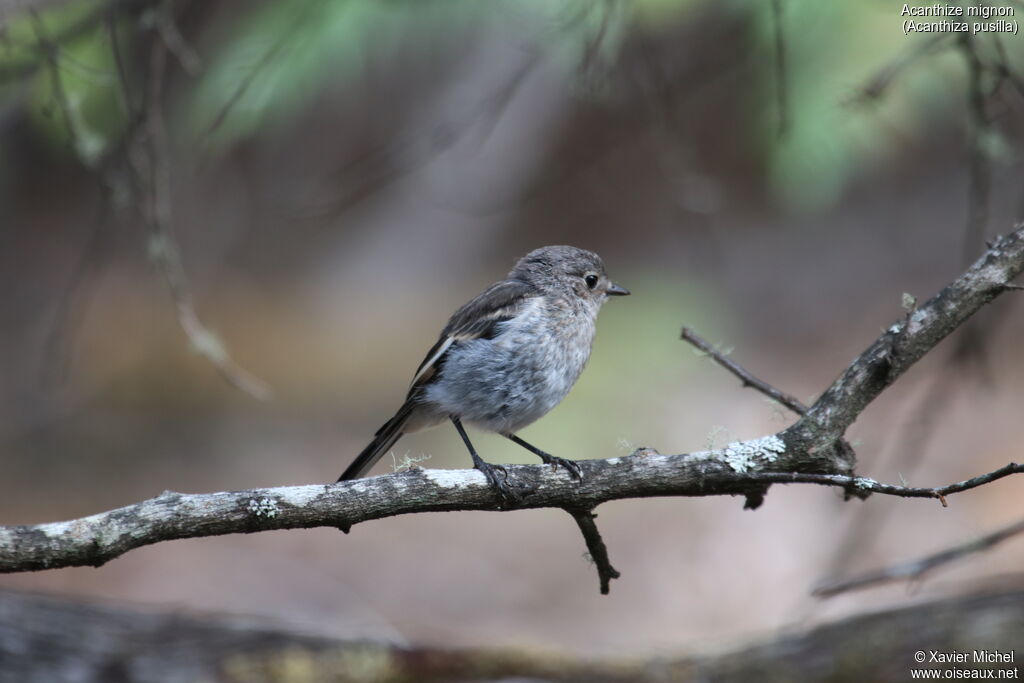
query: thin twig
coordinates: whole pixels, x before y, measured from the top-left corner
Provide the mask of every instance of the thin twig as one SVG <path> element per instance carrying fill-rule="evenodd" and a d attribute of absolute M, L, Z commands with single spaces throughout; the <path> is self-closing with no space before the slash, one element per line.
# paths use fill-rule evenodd
<path fill-rule="evenodd" d="M 918 581 L 927 573 L 936 568 L 975 553 L 986 551 L 1008 539 L 1024 532 L 1024 519 L 1015 523 L 981 537 L 911 561 L 893 565 L 851 577 L 825 582 L 814 588 L 812 594 L 821 598 L 827 598 L 846 592 L 898 581 Z"/>
<path fill-rule="evenodd" d="M 48 38 L 53 45 L 62 45 L 88 33 L 101 23 L 108 14 L 120 11 L 128 13 L 139 12 L 157 0 L 105 0 L 75 21 L 53 32 Z M 36 72 L 47 60 L 47 48 L 43 45 L 38 45 L 39 50 L 25 61 L 0 65 L 0 82 L 26 78 Z M 5 21 L 7 8 L 0 2 L 0 22 Z M 37 16 L 37 9 L 28 8 L 30 15 Z"/>
<path fill-rule="evenodd" d="M 289 26 L 282 31 L 274 43 L 259 59 L 240 81 L 232 93 L 225 101 L 205 130 L 199 136 L 198 144 L 202 145 L 217 131 L 227 118 L 231 111 L 246 93 L 262 70 L 275 59 L 285 46 L 294 46 L 296 38 L 296 31 L 317 3 L 306 3 L 305 7 L 299 8 Z"/>
<path fill-rule="evenodd" d="M 305 218 L 334 218 L 398 180 L 414 172 L 457 144 L 473 132 L 480 142 L 491 134 L 531 73 L 540 61 L 540 52 L 530 51 L 527 58 L 501 87 L 484 97 L 462 116 L 419 130 L 396 136 L 382 147 L 372 149 L 350 160 L 332 176 L 332 191 L 343 188 L 335 197 L 306 213 Z"/>
<path fill-rule="evenodd" d="M 998 33 L 991 34 L 993 44 L 995 47 L 997 58 L 995 64 L 989 67 L 995 73 L 998 80 L 997 87 L 1005 82 L 1009 82 L 1014 88 L 1020 96 L 1024 96 L 1024 80 L 1013 69 L 1002 41 Z"/>
<path fill-rule="evenodd" d="M 585 540 L 590 558 L 593 560 L 598 572 L 601 594 L 605 595 L 609 593 L 610 585 L 610 580 L 620 578 L 620 573 L 611 565 L 606 546 L 595 523 L 596 515 L 591 510 L 572 508 L 566 508 L 567 512 L 574 518 Z"/>
<path fill-rule="evenodd" d="M 970 178 L 968 192 L 968 215 L 963 247 L 963 265 L 971 262 L 981 250 L 987 226 L 991 191 L 991 170 L 986 145 L 991 129 L 991 123 L 987 110 L 983 83 L 985 68 L 981 61 L 973 38 L 968 34 L 963 34 L 958 41 L 959 50 L 967 66 L 968 82 L 967 97 L 969 116 L 969 130 L 968 137 Z"/>
<path fill-rule="evenodd" d="M 899 57 L 885 66 L 872 77 L 857 93 L 851 100 L 851 104 L 863 104 L 878 100 L 901 74 L 911 65 L 920 59 L 936 52 L 941 48 L 945 47 L 944 43 L 949 42 L 950 34 L 938 33 L 922 40 Z"/>
<path fill-rule="evenodd" d="M 883 484 L 868 478 L 844 475 L 773 472 L 750 473 L 747 479 L 752 483 L 786 484 L 793 483 L 804 483 L 838 487 L 858 492 L 879 494 L 907 498 L 927 498 L 939 500 L 943 507 L 948 507 L 947 496 L 973 489 L 1014 474 L 1024 473 L 1024 464 L 1010 463 L 996 470 L 962 481 L 938 487 L 911 487 L 903 485 Z"/>
<path fill-rule="evenodd" d="M 188 43 L 180 31 L 174 17 L 174 9 L 172 0 L 162 0 L 157 12 L 156 27 L 165 45 L 173 54 L 182 68 L 190 77 L 197 77 L 202 71 L 202 61 L 194 49 Z"/>
<path fill-rule="evenodd" d="M 776 101 L 778 122 L 777 127 L 777 138 L 782 139 L 788 133 L 790 116 L 789 111 L 788 80 L 784 30 L 783 23 L 783 13 L 782 0 L 771 0 L 771 9 L 774 27 L 774 42 Z"/>
<path fill-rule="evenodd" d="M 728 358 L 711 344 L 699 336 L 691 328 L 683 327 L 681 334 L 681 338 L 712 358 L 715 362 L 732 373 L 741 380 L 743 386 L 753 388 L 766 395 L 773 400 L 785 406 L 797 414 L 802 415 L 807 412 L 808 407 L 793 396 L 782 391 L 759 379 L 737 363 Z"/>
<path fill-rule="evenodd" d="M 58 301 L 52 325 L 44 344 L 46 363 L 44 367 L 44 382 L 51 385 L 65 379 L 71 360 L 71 342 L 81 323 L 84 304 L 83 299 L 88 292 L 103 248 L 109 211 L 109 195 L 101 190 L 98 200 L 98 205 L 87 242 L 65 285 Z"/>
<path fill-rule="evenodd" d="M 145 137 L 134 154 L 136 173 L 143 188 L 143 214 L 150 232 L 149 257 L 165 280 L 176 308 L 179 323 L 194 350 L 211 362 L 227 381 L 238 389 L 260 400 L 268 400 L 273 393 L 266 383 L 237 364 L 221 341 L 199 318 L 181 259 L 180 251 L 173 234 L 171 204 L 171 181 L 167 153 L 166 133 L 162 115 L 162 87 L 167 51 L 161 40 L 154 40 L 150 58 L 143 130 Z"/>
<path fill-rule="evenodd" d="M 63 82 L 60 65 L 57 57 L 59 48 L 47 35 L 44 25 L 35 9 L 31 9 L 29 13 L 39 49 L 50 72 L 50 80 L 55 100 L 63 118 L 68 135 L 68 143 L 76 158 L 83 162 L 80 142 L 81 138 L 78 127 L 78 122 Z"/>

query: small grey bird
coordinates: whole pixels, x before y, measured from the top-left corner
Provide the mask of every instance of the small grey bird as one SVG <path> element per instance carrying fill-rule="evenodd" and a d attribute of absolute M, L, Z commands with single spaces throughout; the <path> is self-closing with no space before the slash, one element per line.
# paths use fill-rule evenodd
<path fill-rule="evenodd" d="M 629 295 L 629 291 L 608 279 L 602 260 L 596 253 L 569 246 L 548 246 L 533 251 L 520 259 L 505 279 L 492 285 L 454 313 L 414 375 L 406 400 L 396 414 L 377 431 L 376 436 L 339 478 L 338 482 L 361 477 L 404 435 L 451 420 L 468 449 L 476 469 L 480 470 L 503 498 L 514 498 L 507 486 L 507 473 L 502 466 L 488 464 L 477 454 L 463 426 L 464 421 L 486 431 L 496 432 L 536 454 L 545 463 L 566 468 L 576 478 L 582 478 L 576 462 L 550 455 L 517 437 L 515 433 L 545 415 L 567 395 L 590 356 L 597 314 L 608 296 Z"/>

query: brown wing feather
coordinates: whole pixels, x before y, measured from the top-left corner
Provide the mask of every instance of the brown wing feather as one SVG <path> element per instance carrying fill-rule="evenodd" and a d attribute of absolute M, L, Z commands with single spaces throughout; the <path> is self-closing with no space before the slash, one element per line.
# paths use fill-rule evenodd
<path fill-rule="evenodd" d="M 442 331 L 438 340 L 428 352 L 416 372 L 409 391 L 409 399 L 418 390 L 433 379 L 443 363 L 444 356 L 452 344 L 465 340 L 494 337 L 498 324 L 514 318 L 528 299 L 539 294 L 535 287 L 523 281 L 510 279 L 493 284 L 454 313 Z"/>

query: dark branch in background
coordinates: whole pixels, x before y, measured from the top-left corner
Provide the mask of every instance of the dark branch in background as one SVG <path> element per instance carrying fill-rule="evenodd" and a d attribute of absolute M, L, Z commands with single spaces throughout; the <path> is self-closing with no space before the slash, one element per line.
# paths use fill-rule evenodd
<path fill-rule="evenodd" d="M 681 335 L 681 339 L 685 340 L 710 357 L 717 363 L 740 379 L 744 387 L 754 388 L 799 415 L 804 415 L 808 409 L 803 403 L 791 395 L 784 392 L 755 377 L 751 373 L 735 362 L 728 358 L 711 344 L 699 336 L 691 328 L 683 327 Z"/>
<path fill-rule="evenodd" d="M 945 48 L 950 41 L 951 34 L 938 33 L 920 41 L 898 58 L 888 64 L 880 70 L 863 86 L 850 101 L 855 104 L 864 104 L 878 100 L 907 68 L 923 58 L 936 53 Z"/>
<path fill-rule="evenodd" d="M 275 623 L 243 616 L 103 604 L 42 594 L 0 590 L 0 633 L 14 634 L 0 640 L 0 654 L 7 680 L 22 683 L 67 681 L 72 670 L 79 681 L 119 681 L 130 671 L 134 681 L 330 681 L 448 683 L 455 681 L 526 681 L 550 683 L 662 683 L 669 681 L 830 681 L 834 683 L 907 680 L 908 654 L 923 648 L 942 652 L 969 648 L 1006 653 L 1024 643 L 1024 591 L 1010 590 L 954 597 L 849 617 L 805 629 L 788 627 L 759 643 L 678 656 L 665 651 L 652 658 L 616 652 L 580 657 L 565 653 L 546 655 L 529 648 L 433 648 L 347 638 L 308 624 Z"/>
<path fill-rule="evenodd" d="M 916 581 L 922 579 L 925 574 L 937 568 L 975 553 L 986 551 L 1008 539 L 1024 532 L 1024 519 L 981 537 L 915 560 L 886 567 L 848 578 L 823 583 L 814 589 L 813 595 L 823 598 L 831 597 L 846 592 L 898 581 Z"/>
<path fill-rule="evenodd" d="M 918 395 L 913 399 L 910 414 L 897 436 L 886 441 L 886 447 L 870 464 L 875 471 L 899 471 L 902 477 L 913 478 L 925 456 L 939 424 L 952 404 L 956 389 L 961 383 L 961 374 L 951 367 L 948 372 L 936 372 L 916 390 Z M 861 511 L 849 520 L 843 531 L 834 539 L 832 556 L 823 575 L 833 576 L 845 570 L 873 541 L 889 517 L 888 507 L 872 506 Z"/>
<path fill-rule="evenodd" d="M 424 130 L 412 131 L 396 136 L 386 145 L 366 152 L 350 160 L 333 175 L 330 184 L 333 192 L 342 189 L 329 201 L 308 211 L 307 217 L 333 219 L 402 178 L 422 168 L 475 131 L 483 138 L 490 135 L 529 75 L 539 63 L 541 54 L 538 50 L 531 50 L 523 62 L 506 82 L 473 105 L 465 115 L 441 122 Z"/>
<path fill-rule="evenodd" d="M 209 360 L 234 387 L 258 399 L 265 400 L 271 398 L 272 393 L 268 385 L 235 363 L 219 338 L 203 324 L 196 311 L 193 298 L 181 260 L 180 250 L 173 234 L 171 211 L 171 183 L 167 152 L 166 132 L 162 115 L 162 87 L 167 51 L 162 41 L 154 40 L 151 52 L 145 125 L 148 151 L 145 165 L 140 171 L 149 171 L 148 204 L 144 213 L 150 232 L 149 255 L 166 282 L 176 307 L 180 324 L 194 350 Z"/>
<path fill-rule="evenodd" d="M 969 115 L 969 126 L 968 141 L 970 174 L 967 230 L 963 246 L 963 259 L 966 264 L 981 250 L 988 221 L 988 210 L 991 192 L 991 171 L 987 147 L 991 133 L 991 122 L 987 111 L 983 80 L 986 70 L 977 51 L 975 40 L 970 34 L 961 34 L 958 39 L 958 48 L 965 61 L 967 69 L 967 96 Z"/>
<path fill-rule="evenodd" d="M 969 161 L 969 179 L 967 191 L 967 215 L 962 250 L 962 263 L 965 267 L 983 247 L 989 220 L 989 209 L 992 193 L 992 171 L 989 148 L 994 126 L 987 108 L 984 80 L 990 68 L 982 62 L 978 44 L 973 36 L 964 33 L 957 40 L 958 49 L 965 62 L 967 74 L 966 102 L 968 113 L 968 125 L 966 136 Z M 971 366 L 985 379 L 989 374 L 987 361 L 989 341 L 992 337 L 996 322 L 975 319 L 968 322 L 959 333 L 956 346 L 950 358 L 951 365 L 963 367 Z M 994 77 L 997 84 L 1001 77 L 997 69 Z"/>
<path fill-rule="evenodd" d="M 932 488 L 888 485 L 852 474 L 854 454 L 842 439 L 844 431 L 877 395 L 976 311 L 1008 289 L 1007 285 L 1024 270 L 1024 225 L 1009 236 L 995 240 L 986 254 L 943 290 L 892 327 L 857 358 L 796 423 L 779 434 L 729 445 L 715 451 L 665 456 L 646 450 L 628 457 L 581 461 L 582 482 L 544 465 L 506 467 L 518 489 L 524 492 L 519 508 L 561 508 L 574 516 L 598 568 L 603 591 L 615 575 L 591 513 L 598 505 L 611 500 L 659 496 L 746 495 L 748 507 L 755 507 L 771 484 L 805 483 L 842 488 L 849 498 L 879 494 L 946 501 L 945 497 L 1024 471 L 1024 465 L 1012 463 L 990 473 L 950 485 Z M 286 528 L 345 527 L 369 520 L 416 512 L 509 509 L 477 470 L 448 471 L 415 469 L 396 474 L 334 484 L 193 495 L 168 492 L 155 499 L 79 520 L 47 524 L 0 527 L 0 572 L 101 564 L 136 547 L 168 540 Z"/>
<path fill-rule="evenodd" d="M 127 18 L 155 4 L 155 0 L 109 0 L 59 32 L 49 36 L 34 6 L 27 9 L 36 38 L 35 49 L 39 58 L 14 69 L 13 75 L 27 77 L 43 66 L 48 69 L 54 100 L 64 122 L 74 156 L 91 166 L 100 181 L 101 207 L 116 205 L 113 196 L 125 183 L 112 172 L 110 159 L 95 162 L 82 158 L 79 123 L 64 86 L 60 63 L 62 44 L 106 23 L 123 107 L 128 121 L 123 148 L 130 168 L 132 200 L 150 233 L 148 254 L 167 284 L 176 308 L 178 321 L 194 350 L 208 360 L 232 385 L 255 398 L 267 399 L 272 395 L 269 386 L 237 364 L 217 336 L 203 324 L 197 313 L 171 225 L 171 194 L 166 135 L 161 110 L 167 49 L 171 49 L 187 70 L 198 65 L 197 59 L 177 30 L 170 0 L 160 0 L 154 31 L 139 32 L 151 40 L 149 65 L 145 91 L 140 98 L 133 98 L 130 77 L 116 28 L 118 17 Z M 97 257 L 103 231 L 98 225 L 86 253 L 71 280 L 72 287 L 84 280 Z M 63 322 L 71 313 L 72 295 L 64 296 L 58 308 L 60 315 L 46 346 L 52 351 L 56 349 L 55 335 L 73 327 L 73 323 Z M 51 353 L 51 367 L 62 368 L 64 362 Z M 0 80 L 11 74 L 0 72 Z"/>
<path fill-rule="evenodd" d="M 896 76 L 923 57 L 947 48 L 955 48 L 966 64 L 965 108 L 968 113 L 968 125 L 965 133 L 969 173 L 966 218 L 962 249 L 962 263 L 965 268 L 981 250 L 988 224 L 992 190 L 992 167 L 987 146 L 994 127 L 987 100 L 997 94 L 1004 84 L 1010 83 L 1024 96 L 1022 81 L 1013 70 L 999 36 L 993 33 L 991 37 L 995 50 L 995 59 L 989 63 L 982 59 L 981 45 L 975 37 L 937 34 L 920 43 L 878 73 L 861 91 L 860 102 L 880 99 Z M 896 461 L 889 466 L 910 476 L 926 455 L 928 443 L 966 377 L 985 379 L 990 376 L 987 362 L 987 348 L 997 325 L 1006 319 L 991 317 L 987 319 L 971 318 L 957 333 L 954 346 L 946 359 L 946 369 L 938 372 L 928 387 L 920 393 L 917 405 L 895 447 Z M 834 571 L 846 566 L 849 558 L 859 553 L 862 546 L 874 537 L 874 530 L 884 523 L 886 512 L 874 507 L 870 512 L 854 519 L 836 543 L 832 566 Z M 985 88 L 986 75 L 992 78 L 992 88 Z M 1018 218 L 1024 219 L 1024 207 Z M 876 461 L 873 466 L 877 468 L 883 464 Z"/>
<path fill-rule="evenodd" d="M 787 134 L 790 122 L 787 65 L 783 19 L 783 13 L 782 0 L 771 0 L 771 11 L 773 19 L 774 35 L 775 83 L 777 114 L 777 135 L 780 140 Z"/>
<path fill-rule="evenodd" d="M 45 28 L 37 12 L 33 9 L 30 13 L 33 29 L 40 52 L 44 62 L 48 68 L 55 101 L 64 121 L 68 134 L 69 144 L 74 158 L 80 158 L 79 150 L 80 136 L 74 110 L 67 95 L 58 58 L 60 49 L 58 44 L 52 41 L 46 33 Z"/>
<path fill-rule="evenodd" d="M 991 38 L 994 45 L 997 57 L 996 61 L 987 67 L 995 76 L 995 83 L 992 89 L 993 94 L 999 91 L 1003 85 L 1007 83 L 1011 84 L 1016 91 L 1020 96 L 1024 97 L 1024 81 L 1012 68 L 1009 59 L 1002 41 L 998 34 L 992 33 Z"/>
<path fill-rule="evenodd" d="M 838 439 L 869 403 L 939 342 L 969 319 L 975 312 L 1005 291 L 1006 285 L 1024 269 L 1024 226 L 1019 226 L 1008 237 L 994 239 L 992 248 L 961 276 L 902 320 L 894 324 L 859 357 L 809 409 L 805 416 L 784 433 L 788 444 L 790 440 L 819 442 L 827 436 Z"/>
<path fill-rule="evenodd" d="M 48 36 L 50 45 L 60 45 L 78 38 L 101 25 L 108 14 L 122 12 L 126 16 L 135 16 L 148 6 L 153 4 L 158 0 L 107 0 L 96 4 L 94 9 L 72 23 Z M 0 66 L 0 82 L 19 80 L 29 77 L 47 64 L 48 57 L 45 45 L 37 42 L 37 52 L 24 62 L 7 64 Z M 28 3 L 27 7 L 8 10 L 0 3 L 0 22 L 6 22 L 8 13 L 12 16 L 26 10 L 32 16 L 38 17 L 38 11 L 45 9 Z M 0 32 L 5 27 L 0 23 Z"/>
<path fill-rule="evenodd" d="M 174 0 L 161 0 L 156 16 L 155 26 L 163 43 L 174 56 L 184 72 L 192 77 L 198 76 L 202 70 L 202 61 L 200 57 L 184 38 L 176 22 L 174 14 Z"/>
<path fill-rule="evenodd" d="M 43 366 L 48 383 L 62 379 L 69 364 L 70 350 L 58 348 L 60 341 L 69 337 L 78 326 L 81 310 L 81 298 L 101 252 L 109 204 L 102 187 L 97 212 L 87 244 L 70 277 L 59 299 L 53 323 L 45 343 L 45 357 L 51 361 Z M 33 8 L 30 13 L 37 46 L 48 69 L 55 102 L 60 112 L 68 134 L 68 144 L 74 157 L 79 159 L 80 137 L 77 120 L 66 91 L 59 62 L 60 48 L 47 34 L 40 18 Z"/>
<path fill-rule="evenodd" d="M 84 307 L 83 299 L 90 288 L 103 248 L 109 214 L 109 200 L 105 188 L 100 188 L 96 216 L 92 223 L 91 234 L 60 295 L 51 327 L 44 344 L 44 357 L 50 360 L 44 364 L 44 384 L 51 385 L 65 379 L 71 360 L 70 342 L 81 323 Z"/>
<path fill-rule="evenodd" d="M 225 101 L 206 129 L 199 137 L 198 145 L 202 146 L 220 127 L 226 119 L 228 115 L 246 93 L 260 73 L 270 62 L 274 60 L 285 46 L 294 46 L 297 39 L 295 34 L 302 22 L 308 15 L 311 8 L 315 8 L 316 3 L 307 3 L 303 10 L 297 11 L 290 25 L 281 34 L 240 81 L 234 91 Z"/>
<path fill-rule="evenodd" d="M 129 115 L 129 128 L 126 146 L 129 165 L 132 171 L 137 209 L 149 234 L 148 255 L 167 285 L 175 306 L 178 321 L 194 351 L 206 358 L 231 385 L 257 399 L 267 400 L 273 395 L 268 385 L 235 362 L 222 342 L 200 319 L 181 259 L 180 250 L 174 237 L 172 219 L 171 176 L 165 127 L 162 114 L 162 100 L 168 48 L 159 32 L 152 32 L 144 94 L 137 100 L 133 97 L 125 61 L 119 45 L 115 26 L 111 21 L 110 34 L 122 99 Z M 164 18 L 165 33 L 174 20 Z"/>

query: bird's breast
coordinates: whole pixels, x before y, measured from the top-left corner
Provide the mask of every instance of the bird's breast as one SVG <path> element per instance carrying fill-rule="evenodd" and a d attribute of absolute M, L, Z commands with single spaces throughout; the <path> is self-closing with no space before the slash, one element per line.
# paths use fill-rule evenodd
<path fill-rule="evenodd" d="M 588 361 L 595 332 L 595 319 L 585 310 L 576 310 L 561 302 L 538 298 L 517 317 L 507 322 L 505 330 L 494 340 L 510 354 L 510 366 L 520 367 L 525 381 L 536 387 L 548 409 L 559 402 L 573 386 Z"/>
<path fill-rule="evenodd" d="M 575 311 L 560 303 L 537 297 L 525 304 L 517 316 L 500 324 L 499 332 L 490 339 L 467 340 L 453 344 L 447 355 L 439 380 L 427 389 L 426 399 L 444 413 L 457 415 L 486 429 L 510 434 L 543 416 L 562 400 L 577 380 L 589 357 L 595 330 L 594 318 L 587 310 Z"/>

